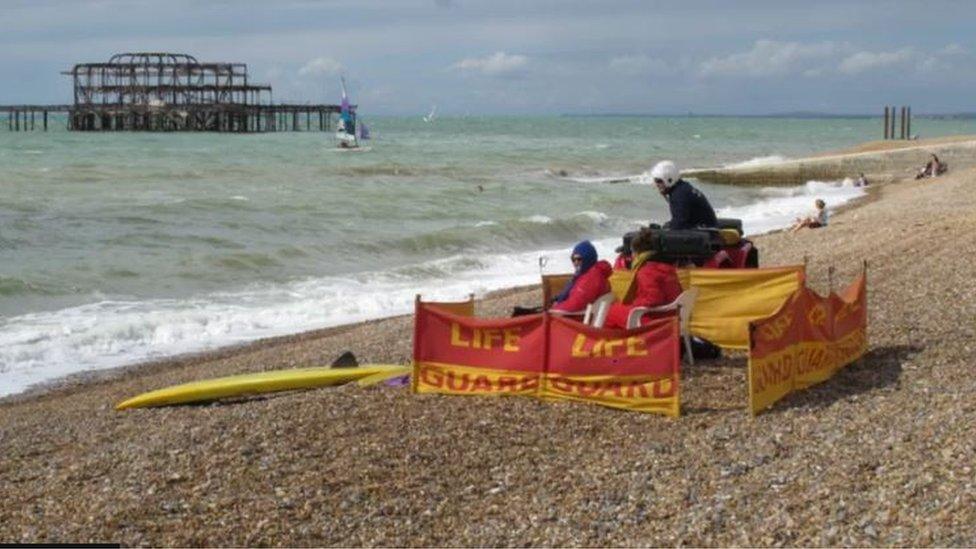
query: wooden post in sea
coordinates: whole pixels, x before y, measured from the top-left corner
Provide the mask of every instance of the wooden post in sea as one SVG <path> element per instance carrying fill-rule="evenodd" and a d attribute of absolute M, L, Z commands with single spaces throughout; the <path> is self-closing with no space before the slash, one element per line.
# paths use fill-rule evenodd
<path fill-rule="evenodd" d="M 886 126 L 887 124 L 886 131 L 887 139 L 893 139 L 894 136 L 891 133 L 891 129 L 893 126 L 891 120 L 894 116 L 894 111 L 893 107 L 888 107 L 890 113 L 889 117 L 886 117 Z"/>
<path fill-rule="evenodd" d="M 907 139 L 906 129 L 907 129 L 906 123 L 907 119 L 907 107 L 903 106 L 901 108 L 901 139 L 903 140 Z"/>
<path fill-rule="evenodd" d="M 19 111 L 15 111 L 15 131 L 20 131 L 20 113 Z"/>
<path fill-rule="evenodd" d="M 886 105 L 884 108 L 884 138 L 886 141 L 889 137 L 888 135 L 889 119 L 889 107 Z"/>
<path fill-rule="evenodd" d="M 889 134 L 891 139 L 895 139 L 894 134 L 895 136 L 895 130 L 896 114 L 895 107 L 892 105 L 891 110 L 890 130 Z"/>
<path fill-rule="evenodd" d="M 48 131 L 48 111 L 44 109 L 43 114 L 43 129 L 45 132 Z"/>
<path fill-rule="evenodd" d="M 907 126 L 906 135 L 908 139 L 911 139 L 911 108 L 909 105 L 907 108 L 908 119 L 907 122 Z"/>
<path fill-rule="evenodd" d="M 898 111 L 901 116 L 901 124 L 898 128 L 898 139 L 905 139 L 905 107 L 898 107 Z"/>

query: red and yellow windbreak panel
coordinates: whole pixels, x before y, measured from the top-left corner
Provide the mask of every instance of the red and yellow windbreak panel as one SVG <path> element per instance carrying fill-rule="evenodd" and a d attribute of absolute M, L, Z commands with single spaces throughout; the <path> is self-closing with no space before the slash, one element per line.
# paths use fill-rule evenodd
<path fill-rule="evenodd" d="M 568 319 L 541 314 L 508 319 L 477 319 L 458 316 L 419 303 L 416 312 L 413 388 L 414 392 L 478 395 L 516 395 L 594 403 L 617 408 L 677 416 L 679 411 L 679 346 L 677 317 L 667 317 L 635 330 L 612 330 L 594 329 Z"/>
<path fill-rule="evenodd" d="M 750 334 L 750 350 L 748 367 L 750 408 L 753 414 L 757 414 L 788 394 L 827 380 L 839 369 L 863 356 L 867 349 L 867 320 L 866 277 L 862 274 L 853 283 L 838 294 L 822 297 L 803 286 L 771 316 L 752 323 Z"/>
<path fill-rule="evenodd" d="M 631 330 L 596 329 L 561 317 L 551 317 L 549 323 L 549 348 L 546 375 L 540 387 L 540 397 L 591 402 L 612 407 L 638 411 L 663 413 L 670 416 L 679 415 L 679 385 L 680 363 L 679 330 L 677 316 L 657 319 L 640 328 Z"/>
<path fill-rule="evenodd" d="M 681 268 L 677 271 L 683 289 L 698 288 L 698 294 L 691 314 L 690 333 L 727 349 L 749 349 L 749 323 L 765 318 L 777 311 L 785 301 L 803 286 L 805 278 L 805 265 L 754 269 Z M 615 271 L 610 278 L 611 287 L 618 301 L 626 302 L 632 290 L 635 271 Z"/>

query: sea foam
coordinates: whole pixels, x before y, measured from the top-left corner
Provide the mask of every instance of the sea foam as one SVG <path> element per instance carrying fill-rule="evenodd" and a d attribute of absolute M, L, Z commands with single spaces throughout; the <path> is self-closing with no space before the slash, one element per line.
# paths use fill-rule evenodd
<path fill-rule="evenodd" d="M 772 155 L 768 156 L 756 157 L 745 161 L 723 165 L 724 168 L 746 168 L 766 166 L 782 163 L 788 161 L 788 158 L 778 155 Z"/>

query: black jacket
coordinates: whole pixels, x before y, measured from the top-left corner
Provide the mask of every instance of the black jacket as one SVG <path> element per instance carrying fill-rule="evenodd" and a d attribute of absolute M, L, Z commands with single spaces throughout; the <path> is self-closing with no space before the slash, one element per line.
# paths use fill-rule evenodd
<path fill-rule="evenodd" d="M 717 228 L 717 219 L 712 207 L 703 193 L 684 180 L 680 179 L 668 190 L 666 197 L 669 203 L 671 218 L 669 228 L 673 230 L 691 229 L 703 227 L 710 228 Z"/>

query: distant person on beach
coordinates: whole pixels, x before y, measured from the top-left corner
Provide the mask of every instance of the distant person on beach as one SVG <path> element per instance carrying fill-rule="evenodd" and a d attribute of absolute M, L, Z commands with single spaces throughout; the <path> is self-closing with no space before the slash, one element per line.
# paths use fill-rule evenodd
<path fill-rule="evenodd" d="M 622 245 L 616 248 L 616 251 L 618 255 L 613 266 L 613 271 L 624 270 L 629 270 L 631 267 L 633 255 L 631 248 L 632 239 L 638 234 L 635 232 L 627 232 L 622 239 Z"/>
<path fill-rule="evenodd" d="M 925 167 L 918 172 L 915 179 L 921 179 L 927 177 L 934 177 L 941 175 L 947 171 L 947 164 L 941 162 L 937 156 L 933 153 Z"/>
<path fill-rule="evenodd" d="M 702 192 L 680 177 L 680 171 L 672 161 L 666 160 L 657 163 L 651 170 L 651 176 L 660 193 L 668 202 L 671 215 L 671 221 L 665 224 L 665 228 L 675 230 L 703 228 L 717 228 L 717 220 L 713 209 L 709 202 Z"/>
<path fill-rule="evenodd" d="M 586 307 L 611 290 L 608 278 L 612 272 L 611 265 L 606 261 L 600 261 L 595 248 L 590 241 L 582 241 L 573 248 L 571 258 L 574 268 L 574 274 L 572 278 L 555 298 L 551 311 L 568 313 L 583 312 Z"/>
<path fill-rule="evenodd" d="M 813 215 L 802 218 L 796 218 L 795 222 L 790 232 L 795 232 L 803 228 L 808 228 L 813 229 L 827 226 L 829 218 L 829 213 L 824 202 L 821 198 L 815 201 L 815 211 Z"/>
<path fill-rule="evenodd" d="M 631 240 L 631 248 L 634 255 L 631 269 L 636 270 L 634 282 L 636 286 L 633 298 L 628 304 L 612 303 L 605 324 L 606 328 L 626 328 L 628 318 L 632 309 L 636 307 L 655 307 L 671 303 L 681 294 L 682 290 L 676 269 L 673 264 L 656 260 L 655 239 L 652 230 L 644 228 Z"/>
<path fill-rule="evenodd" d="M 865 173 L 860 173 L 858 178 L 855 183 L 855 187 L 865 187 L 869 185 L 869 183 L 867 179 L 864 174 Z"/>

